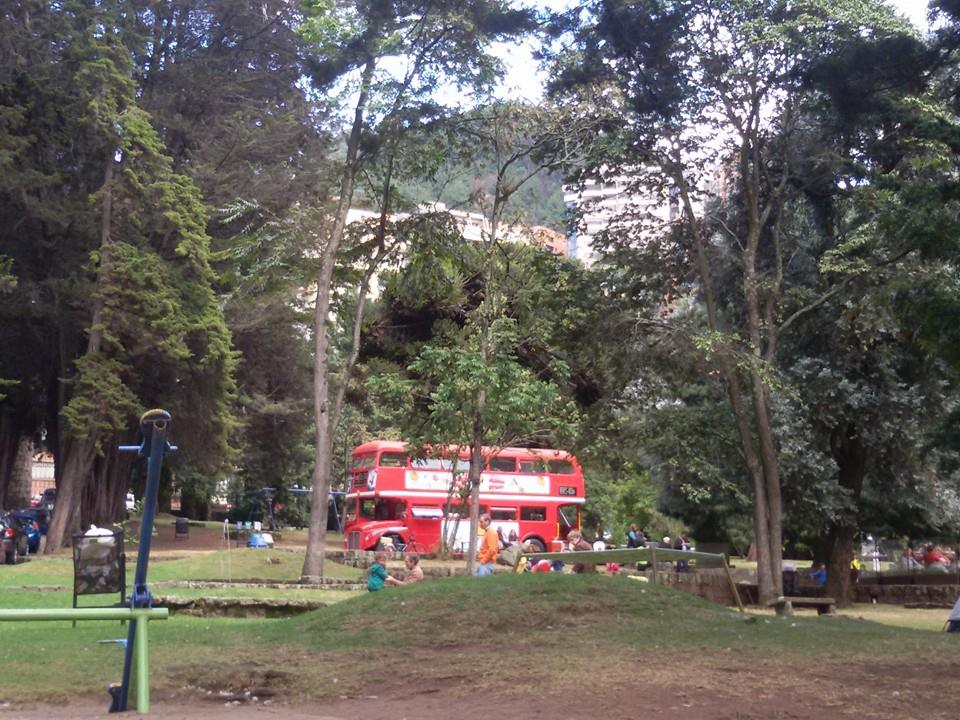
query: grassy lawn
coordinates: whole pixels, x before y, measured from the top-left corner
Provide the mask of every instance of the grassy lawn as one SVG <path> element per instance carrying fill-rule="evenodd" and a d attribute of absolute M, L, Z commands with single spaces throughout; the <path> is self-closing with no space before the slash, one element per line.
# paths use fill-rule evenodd
<path fill-rule="evenodd" d="M 212 588 L 193 588 L 174 586 L 156 586 L 162 581 L 234 581 L 293 582 L 298 580 L 303 561 L 303 552 L 276 552 L 239 548 L 228 553 L 206 552 L 187 553 L 183 558 L 151 562 L 148 575 L 154 595 L 168 595 L 187 598 L 210 597 L 265 599 L 310 599 L 332 604 L 346 599 L 355 593 L 347 591 L 280 588 L 234 587 Z M 0 608 L 67 608 L 72 606 L 73 566 L 71 558 L 61 556 L 49 557 L 40 556 L 15 566 L 0 566 Z M 363 578 L 363 570 L 327 561 L 324 566 L 327 577 L 355 580 Z M 93 606 L 109 604 L 119 598 L 111 594 L 79 597 L 79 606 Z M 128 568 L 128 589 L 132 587 L 134 570 L 132 561 Z M 17 626 L 0 624 L 0 634 L 14 630 Z"/>
<path fill-rule="evenodd" d="M 624 577 L 549 575 L 504 575 L 487 579 L 445 578 L 380 593 L 301 592 L 297 596 L 336 600 L 333 606 L 284 620 L 246 620 L 177 616 L 150 625 L 154 687 L 173 691 L 191 686 L 213 691 L 267 683 L 294 700 L 363 692 L 370 680 L 401 668 L 408 682 L 433 682 L 442 677 L 474 676 L 478 685 L 499 683 L 499 674 L 477 676 L 476 667 L 498 668 L 507 653 L 529 683 L 574 682 L 582 667 L 609 667 L 603 682 L 623 682 L 635 661 L 655 665 L 680 657 L 707 676 L 725 663 L 807 664 L 854 663 L 880 657 L 887 663 L 915 665 L 934 657 L 955 655 L 955 638 L 937 632 L 947 612 L 920 612 L 861 605 L 835 619 L 802 614 L 787 621 L 764 614 L 743 615 L 666 587 L 642 586 Z M 117 646 L 97 644 L 97 640 L 124 636 L 117 623 L 95 622 L 72 628 L 66 623 L 0 623 L 0 700 L 21 701 L 40 696 L 55 699 L 95 690 L 120 677 L 121 654 Z M 29 591 L 7 587 L 0 590 L 0 603 L 5 607 L 65 606 L 69 593 Z M 24 662 L 24 647 L 43 661 Z M 238 589 L 229 596 L 260 596 Z"/>
<path fill-rule="evenodd" d="M 294 582 L 299 580 L 304 560 L 304 551 L 276 551 L 243 548 L 224 552 L 197 553 L 181 559 L 150 563 L 149 579 L 154 582 L 169 580 L 220 580 L 237 582 L 247 580 L 284 581 Z M 341 579 L 356 579 L 362 577 L 363 570 L 328 561 L 324 565 L 324 572 L 327 577 Z"/>
<path fill-rule="evenodd" d="M 870 604 L 856 604 L 839 612 L 846 617 L 857 618 L 885 625 L 896 627 L 937 632 L 942 632 L 949 613 L 948 609 L 909 609 L 894 605 Z"/>
<path fill-rule="evenodd" d="M 149 582 L 177 580 L 258 581 L 296 582 L 299 578 L 304 558 L 304 551 L 276 551 L 242 548 L 225 552 L 206 551 L 186 552 L 176 555 L 176 559 L 151 559 L 148 575 Z M 73 584 L 73 566 L 71 558 L 62 556 L 49 557 L 41 556 L 15 566 L 0 566 L 0 589 L 28 585 L 60 585 L 70 589 Z M 331 578 L 354 580 L 364 576 L 361 569 L 327 561 L 325 565 L 325 575 Z M 136 559 L 135 551 L 128 554 L 128 586 L 132 581 Z"/>

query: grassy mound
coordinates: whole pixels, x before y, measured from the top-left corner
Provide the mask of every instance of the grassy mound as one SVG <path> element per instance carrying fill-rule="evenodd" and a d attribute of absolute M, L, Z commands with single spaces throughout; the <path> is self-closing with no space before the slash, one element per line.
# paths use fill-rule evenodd
<path fill-rule="evenodd" d="M 541 576 L 499 575 L 489 579 L 451 578 L 363 595 L 329 608 L 288 620 L 293 636 L 306 645 L 320 651 L 360 648 L 374 643 L 399 648 L 497 644 L 499 653 L 506 648 L 558 643 L 580 649 L 594 645 L 606 652 L 627 648 L 650 651 L 668 647 L 710 649 L 745 647 L 828 654 L 849 645 L 873 652 L 895 648 L 902 652 L 914 646 L 928 648 L 931 641 L 943 638 L 851 619 L 805 616 L 788 619 L 744 614 L 670 588 L 641 583 L 626 577 L 550 574 Z"/>

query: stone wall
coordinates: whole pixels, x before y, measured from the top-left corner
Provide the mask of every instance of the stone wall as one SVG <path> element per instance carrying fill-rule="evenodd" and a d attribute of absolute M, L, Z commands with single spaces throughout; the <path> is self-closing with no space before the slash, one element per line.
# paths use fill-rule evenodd
<path fill-rule="evenodd" d="M 854 585 L 854 602 L 867 603 L 873 602 L 883 604 L 908 605 L 926 605 L 936 607 L 952 607 L 960 594 L 960 588 L 956 584 L 892 585 L 858 585 Z"/>
<path fill-rule="evenodd" d="M 863 585 L 854 585 L 854 602 L 889 604 L 905 606 L 936 607 L 951 608 L 960 596 L 960 588 L 957 584 Z M 658 575 L 659 583 L 732 607 L 735 603 L 727 578 L 722 571 L 703 571 L 683 573 L 661 571 Z M 797 589 L 799 594 L 805 596 L 816 596 L 823 593 L 819 588 L 801 583 Z M 741 591 L 742 600 L 746 605 L 756 601 L 749 592 L 756 586 L 748 581 Z M 645 575 L 652 581 L 649 570 Z"/>
<path fill-rule="evenodd" d="M 710 601 L 729 606 L 735 606 L 736 602 L 726 574 L 721 568 L 716 570 L 701 570 L 696 572 L 684 573 L 668 572 L 662 571 L 658 573 L 657 582 L 661 584 L 696 595 Z M 652 573 L 648 571 L 644 574 L 652 581 Z"/>

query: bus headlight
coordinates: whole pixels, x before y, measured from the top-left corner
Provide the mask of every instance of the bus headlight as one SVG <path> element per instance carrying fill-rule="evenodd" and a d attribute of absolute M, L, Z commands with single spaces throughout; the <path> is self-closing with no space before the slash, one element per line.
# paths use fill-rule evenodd
<path fill-rule="evenodd" d="M 368 490 L 374 490 L 376 486 L 377 474 L 377 469 L 371 469 L 367 476 L 367 486 Z"/>

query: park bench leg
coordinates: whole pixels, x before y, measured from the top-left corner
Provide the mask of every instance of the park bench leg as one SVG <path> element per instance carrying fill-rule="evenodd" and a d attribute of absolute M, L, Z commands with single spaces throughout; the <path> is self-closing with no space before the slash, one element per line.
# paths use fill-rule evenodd
<path fill-rule="evenodd" d="M 791 617 L 793 614 L 793 607 L 791 601 L 787 600 L 782 603 L 776 604 L 776 614 L 781 617 Z"/>

